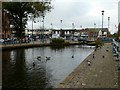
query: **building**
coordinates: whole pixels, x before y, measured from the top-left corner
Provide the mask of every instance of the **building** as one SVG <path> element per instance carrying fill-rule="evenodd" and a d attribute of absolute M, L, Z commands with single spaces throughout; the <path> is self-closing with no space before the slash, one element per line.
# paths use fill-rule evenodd
<path fill-rule="evenodd" d="M 93 41 L 97 39 L 97 38 L 108 37 L 110 35 L 110 31 L 109 33 L 108 28 L 103 28 L 103 31 L 102 28 L 88 28 L 80 30 L 80 35 L 81 39 L 85 40 L 84 39 L 86 40 Z"/>
<path fill-rule="evenodd" d="M 38 37 L 42 36 L 40 35 L 51 36 L 52 32 L 52 31 L 48 29 L 42 30 L 44 29 L 25 29 L 25 35 L 30 37 L 33 36 L 40 36 Z"/>
<path fill-rule="evenodd" d="M 118 37 L 120 40 L 120 0 L 118 3 Z"/>
<path fill-rule="evenodd" d="M 109 34 L 108 28 L 104 28 L 103 27 L 103 32 L 101 31 L 102 29 L 100 28 L 88 28 L 84 29 L 53 29 L 51 30 L 47 29 L 43 31 L 42 29 L 32 29 L 34 30 L 30 29 L 26 29 L 26 35 L 29 36 L 33 36 L 31 35 L 38 36 L 42 36 L 43 35 L 48 36 L 52 38 L 63 38 L 67 40 L 77 40 L 77 39 L 81 40 L 85 39 L 86 40 L 93 41 L 100 37 L 108 37 L 110 33 Z"/>
<path fill-rule="evenodd" d="M 120 23 L 120 0 L 118 3 L 118 23 Z"/>
<path fill-rule="evenodd" d="M 2 38 L 11 38 L 10 24 L 10 20 L 9 15 L 6 11 L 2 10 Z"/>
<path fill-rule="evenodd" d="M 0 20 L 0 38 L 2 38 L 2 20 Z M 2 10 L 0 8 L 0 18 L 2 18 Z M 0 1 L 0 6 L 1 8 L 2 4 Z"/>
<path fill-rule="evenodd" d="M 67 40 L 69 40 L 77 38 L 79 35 L 79 33 L 80 29 L 53 29 L 52 31 L 52 35 L 55 36 L 59 37 L 57 36 L 59 36 Z"/>

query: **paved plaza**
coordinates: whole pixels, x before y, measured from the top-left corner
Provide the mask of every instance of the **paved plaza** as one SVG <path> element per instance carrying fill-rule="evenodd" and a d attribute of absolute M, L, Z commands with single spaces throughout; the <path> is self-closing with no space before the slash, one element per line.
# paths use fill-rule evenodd
<path fill-rule="evenodd" d="M 56 87 L 59 88 L 118 88 L 119 84 L 118 86 L 118 74 L 117 65 L 118 63 L 113 56 L 112 51 L 112 45 L 110 43 L 106 43 L 105 45 L 100 48 L 99 48 L 86 58 L 72 73 L 62 82 Z M 91 63 L 91 64 L 89 67 L 87 61 L 89 60 Z"/>

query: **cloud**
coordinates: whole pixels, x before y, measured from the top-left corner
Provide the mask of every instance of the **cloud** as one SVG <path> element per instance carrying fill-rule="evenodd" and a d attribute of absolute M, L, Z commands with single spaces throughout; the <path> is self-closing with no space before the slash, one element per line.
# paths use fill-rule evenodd
<path fill-rule="evenodd" d="M 75 23 L 75 27 L 78 28 L 82 25 L 84 27 L 94 27 L 94 23 L 96 23 L 96 27 L 101 27 L 101 23 L 102 15 L 101 11 L 103 10 L 105 11 L 104 16 L 104 27 L 107 27 L 108 23 L 108 17 L 110 17 L 110 28 L 112 32 L 115 32 L 114 26 L 118 24 L 118 1 L 120 0 L 91 0 L 93 1 L 89 0 L 53 0 L 52 3 L 54 7 L 54 8 L 51 12 L 46 14 L 45 21 L 45 27 L 49 28 L 52 26 L 50 25 L 51 23 L 53 24 L 53 28 L 60 28 L 61 26 L 60 20 L 63 20 L 62 27 L 65 28 L 72 28 L 72 23 Z M 34 28 L 39 28 L 40 26 L 40 24 L 36 25 L 35 23 Z M 31 25 L 28 26 L 31 27 Z"/>

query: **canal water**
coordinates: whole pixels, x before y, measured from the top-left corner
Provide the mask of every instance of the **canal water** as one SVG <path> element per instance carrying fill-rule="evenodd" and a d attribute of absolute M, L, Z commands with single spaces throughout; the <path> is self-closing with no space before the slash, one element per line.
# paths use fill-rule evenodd
<path fill-rule="evenodd" d="M 74 45 L 76 46 L 71 46 L 60 49 L 55 49 L 48 47 L 41 47 L 25 49 L 20 49 L 4 51 L 2 53 L 2 84 L 3 88 L 53 88 L 55 87 L 71 73 L 86 57 L 93 52 L 94 48 L 95 47 L 88 46 L 84 46 Z M 47 61 L 46 57 L 50 57 L 49 61 L 48 59 Z M 38 60 L 38 57 L 41 57 L 41 59 L 39 58 Z M 33 65 L 33 61 L 34 63 L 36 65 Z M 73 56 L 75 57 L 72 57 Z"/>

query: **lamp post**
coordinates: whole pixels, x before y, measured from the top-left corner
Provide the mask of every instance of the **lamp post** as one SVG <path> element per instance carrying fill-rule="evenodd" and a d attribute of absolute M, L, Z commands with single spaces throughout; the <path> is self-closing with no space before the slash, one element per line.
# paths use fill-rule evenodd
<path fill-rule="evenodd" d="M 94 30 L 96 30 L 96 23 L 94 23 Z M 95 39 L 96 33 L 93 33 L 94 41 Z"/>
<path fill-rule="evenodd" d="M 109 29 L 110 21 L 110 17 L 108 17 L 108 31 Z"/>
<path fill-rule="evenodd" d="M 104 14 L 104 10 L 100 11 L 102 12 L 102 37 L 103 35 L 103 20 Z"/>
<path fill-rule="evenodd" d="M 44 20 L 45 16 L 43 14 L 43 22 L 42 20 L 43 24 L 43 40 L 42 40 L 44 44 Z"/>
<path fill-rule="evenodd" d="M 94 23 L 94 30 L 96 27 L 96 23 Z"/>
<path fill-rule="evenodd" d="M 51 22 L 51 31 L 53 27 L 52 26 L 53 24 Z"/>
<path fill-rule="evenodd" d="M 62 24 L 63 20 L 60 20 L 61 24 L 61 31 L 62 29 Z"/>
<path fill-rule="evenodd" d="M 61 26 L 60 37 L 62 36 L 62 24 L 63 20 L 60 20 L 61 24 Z"/>
<path fill-rule="evenodd" d="M 74 23 L 72 23 L 72 30 L 76 29 L 75 28 Z M 74 31 L 72 31 L 72 40 L 74 40 Z"/>
<path fill-rule="evenodd" d="M 82 26 L 79 27 L 82 29 Z"/>
<path fill-rule="evenodd" d="M 33 20 L 34 20 L 32 16 L 32 42 L 33 40 Z"/>

